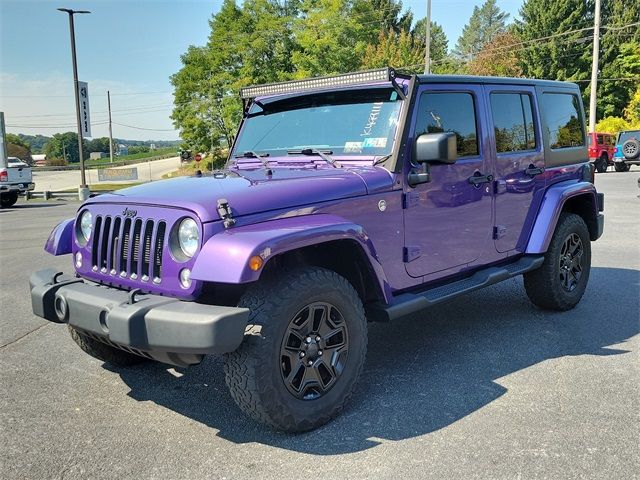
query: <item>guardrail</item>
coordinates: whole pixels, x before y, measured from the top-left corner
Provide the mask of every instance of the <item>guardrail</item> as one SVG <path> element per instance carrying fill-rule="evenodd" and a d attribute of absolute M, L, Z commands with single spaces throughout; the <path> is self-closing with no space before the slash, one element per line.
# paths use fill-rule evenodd
<path fill-rule="evenodd" d="M 170 158 L 178 156 L 174 153 L 167 154 L 150 157 L 110 163 L 90 164 L 85 163 L 85 169 L 96 169 L 111 168 L 142 163 Z M 59 171 L 67 171 L 80 170 L 79 165 L 68 165 L 64 166 L 52 166 L 32 167 L 32 171 L 36 173 L 38 172 Z"/>
<path fill-rule="evenodd" d="M 43 198 L 44 200 L 48 200 L 56 198 L 77 199 L 79 198 L 79 192 L 66 192 L 44 191 L 39 192 L 33 191 L 27 191 L 24 195 L 25 200 L 28 200 L 38 198 Z M 112 193 L 114 190 L 102 190 L 98 192 L 92 192 L 89 196 L 99 196 L 97 195 Z"/>

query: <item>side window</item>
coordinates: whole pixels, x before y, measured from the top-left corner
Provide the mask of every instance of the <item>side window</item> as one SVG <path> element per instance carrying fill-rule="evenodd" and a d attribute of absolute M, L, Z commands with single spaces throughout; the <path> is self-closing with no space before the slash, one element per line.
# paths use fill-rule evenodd
<path fill-rule="evenodd" d="M 557 149 L 582 146 L 584 145 L 584 129 L 580 111 L 578 97 L 572 94 L 552 93 L 543 93 L 542 103 L 545 115 L 546 125 L 549 135 L 549 143 L 551 149 Z"/>
<path fill-rule="evenodd" d="M 535 149 L 537 145 L 533 120 L 531 96 L 527 94 L 515 93 L 492 93 L 490 97 L 497 151 L 499 153 L 529 150 Z"/>
<path fill-rule="evenodd" d="M 457 139 L 457 153 L 459 157 L 478 156 L 479 152 L 477 136 L 476 115 L 473 96 L 469 93 L 458 92 L 454 93 L 427 92 L 421 95 L 416 126 L 416 136 L 427 133 L 455 132 Z"/>

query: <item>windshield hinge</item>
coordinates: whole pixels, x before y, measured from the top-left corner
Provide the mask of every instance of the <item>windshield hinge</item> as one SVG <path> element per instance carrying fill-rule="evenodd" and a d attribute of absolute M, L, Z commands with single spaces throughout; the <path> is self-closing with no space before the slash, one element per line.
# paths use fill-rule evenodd
<path fill-rule="evenodd" d="M 234 225 L 235 225 L 236 221 L 233 217 L 230 205 L 226 199 L 217 199 L 217 210 L 220 217 L 223 221 L 224 227 L 227 229 Z"/>

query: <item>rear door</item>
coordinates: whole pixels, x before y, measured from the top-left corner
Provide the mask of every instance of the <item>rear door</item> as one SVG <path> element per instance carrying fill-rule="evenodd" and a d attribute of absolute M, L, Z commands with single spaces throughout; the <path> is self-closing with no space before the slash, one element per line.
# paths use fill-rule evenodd
<path fill-rule="evenodd" d="M 494 203 L 495 219 L 493 234 L 496 251 L 503 253 L 516 253 L 523 250 L 529 234 L 530 225 L 527 225 L 527 218 L 531 210 L 535 213 L 545 187 L 544 156 L 535 88 L 529 86 L 485 85 L 487 108 L 490 120 L 495 177 L 494 189 L 495 199 Z"/>

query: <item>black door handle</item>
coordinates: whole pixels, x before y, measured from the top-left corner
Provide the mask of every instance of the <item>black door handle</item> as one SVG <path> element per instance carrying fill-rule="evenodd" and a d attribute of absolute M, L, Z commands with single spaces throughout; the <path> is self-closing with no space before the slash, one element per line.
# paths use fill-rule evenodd
<path fill-rule="evenodd" d="M 540 174 L 544 173 L 545 170 L 544 167 L 536 167 L 532 164 L 526 169 L 525 170 L 525 174 L 530 176 L 533 177 Z"/>
<path fill-rule="evenodd" d="M 476 172 L 474 175 L 468 178 L 468 182 L 474 186 L 478 186 L 484 183 L 488 183 L 493 181 L 494 178 L 493 175 L 483 175 L 479 173 L 481 172 Z"/>

